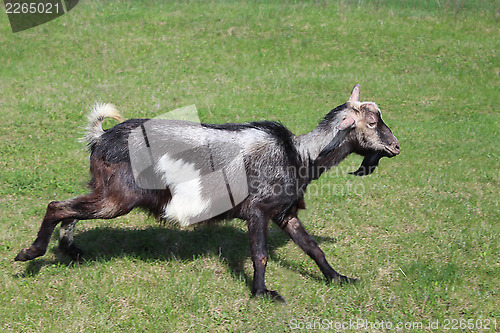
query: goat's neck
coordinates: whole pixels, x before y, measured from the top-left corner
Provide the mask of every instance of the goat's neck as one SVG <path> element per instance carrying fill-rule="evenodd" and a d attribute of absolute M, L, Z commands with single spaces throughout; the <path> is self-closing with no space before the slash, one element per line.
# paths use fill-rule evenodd
<path fill-rule="evenodd" d="M 349 155 L 354 152 L 353 145 L 351 141 L 348 137 L 336 148 L 325 155 L 320 156 L 314 160 L 314 164 L 316 168 L 322 169 L 326 171 L 327 170 L 337 165 Z"/>
<path fill-rule="evenodd" d="M 308 167 L 312 167 L 310 176 L 310 180 L 319 178 L 322 173 L 337 165 L 349 155 L 354 152 L 353 136 L 350 133 L 350 131 L 341 131 L 335 130 L 330 133 L 319 127 L 309 133 L 297 137 L 298 150 L 301 154 L 302 160 Z"/>
<path fill-rule="evenodd" d="M 316 161 L 322 152 L 329 149 L 335 152 L 332 152 L 338 160 L 337 164 L 353 151 L 349 148 L 352 146 L 345 141 L 349 131 L 340 131 L 336 128 L 332 129 L 320 125 L 310 132 L 296 137 L 297 147 L 300 154 L 304 161 Z"/>

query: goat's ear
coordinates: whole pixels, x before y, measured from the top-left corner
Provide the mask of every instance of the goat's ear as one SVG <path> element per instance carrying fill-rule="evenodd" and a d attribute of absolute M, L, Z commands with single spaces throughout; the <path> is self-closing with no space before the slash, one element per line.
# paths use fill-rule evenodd
<path fill-rule="evenodd" d="M 354 127 L 355 121 L 353 117 L 349 115 L 337 126 L 338 131 L 339 130 L 347 130 L 345 129 L 350 128 Z"/>
<path fill-rule="evenodd" d="M 349 102 L 359 102 L 360 94 L 360 85 L 358 84 L 356 84 L 353 89 L 351 95 L 349 99 Z"/>

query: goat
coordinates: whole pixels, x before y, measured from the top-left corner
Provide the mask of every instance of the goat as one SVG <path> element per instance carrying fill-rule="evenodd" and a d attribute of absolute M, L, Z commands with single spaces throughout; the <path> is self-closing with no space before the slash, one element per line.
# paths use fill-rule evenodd
<path fill-rule="evenodd" d="M 356 84 L 348 101 L 329 112 L 314 130 L 306 134 L 295 136 L 280 123 L 265 121 L 240 124 L 196 124 L 191 122 L 155 119 L 133 119 L 122 122 L 107 130 L 102 129 L 102 121 L 108 117 L 120 120 L 121 116 L 112 105 L 97 105 L 89 117 L 87 139 L 90 151 L 91 194 L 64 201 L 54 201 L 49 204 L 36 239 L 30 247 L 21 250 L 14 260 L 27 261 L 45 254 L 54 228 L 61 222 L 59 248 L 74 258 L 79 258 L 83 252 L 73 244 L 74 226 L 81 219 L 109 219 L 129 213 L 135 207 L 144 208 L 160 219 L 172 219 L 184 226 L 203 221 L 239 218 L 247 221 L 254 271 L 252 292 L 253 296 L 266 296 L 279 301 L 284 300 L 276 291 L 268 290 L 265 283 L 265 271 L 268 258 L 267 243 L 268 224 L 271 219 L 306 253 L 314 260 L 327 280 L 343 283 L 357 281 L 338 273 L 328 264 L 324 253 L 303 226 L 297 215 L 298 209 L 305 209 L 304 196 L 308 184 L 352 153 L 364 156 L 361 167 L 351 174 L 359 176 L 371 174 L 382 157 L 393 157 L 400 153 L 399 142 L 382 120 L 379 107 L 374 102 L 359 102 L 360 86 Z M 140 166 L 140 161 L 149 159 L 151 165 Z"/>

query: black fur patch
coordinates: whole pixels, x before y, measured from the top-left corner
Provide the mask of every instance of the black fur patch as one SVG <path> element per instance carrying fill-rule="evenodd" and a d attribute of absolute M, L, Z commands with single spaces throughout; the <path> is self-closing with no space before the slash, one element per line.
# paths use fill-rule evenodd
<path fill-rule="evenodd" d="M 92 156 L 105 162 L 114 164 L 122 162 L 130 163 L 130 160 L 128 148 L 128 139 L 131 131 L 145 123 L 148 119 L 130 119 L 119 124 L 105 131 L 105 133 L 95 143 L 90 146 L 91 154 Z"/>
<path fill-rule="evenodd" d="M 347 104 L 345 103 L 343 104 L 338 106 L 332 110 L 327 114 L 326 114 L 324 118 L 319 124 L 320 127 L 326 126 L 330 125 L 332 121 L 336 119 L 338 113 L 342 111 L 347 108 Z"/>

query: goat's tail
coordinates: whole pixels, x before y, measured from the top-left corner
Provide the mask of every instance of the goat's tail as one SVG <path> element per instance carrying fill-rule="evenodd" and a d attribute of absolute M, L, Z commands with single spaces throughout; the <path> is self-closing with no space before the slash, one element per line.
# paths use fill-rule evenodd
<path fill-rule="evenodd" d="M 96 103 L 93 109 L 88 116 L 88 124 L 86 128 L 86 133 L 84 139 L 89 145 L 92 145 L 98 141 L 100 137 L 104 132 L 102 125 L 103 121 L 107 118 L 111 118 L 116 120 L 121 123 L 124 119 L 113 104 Z"/>

